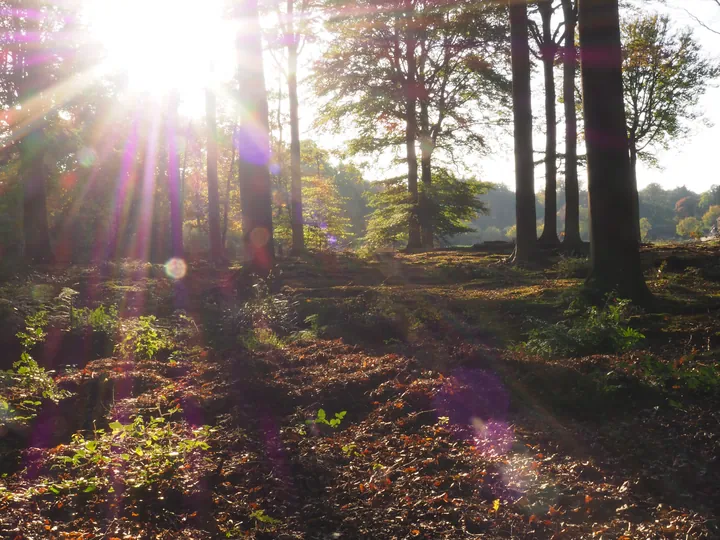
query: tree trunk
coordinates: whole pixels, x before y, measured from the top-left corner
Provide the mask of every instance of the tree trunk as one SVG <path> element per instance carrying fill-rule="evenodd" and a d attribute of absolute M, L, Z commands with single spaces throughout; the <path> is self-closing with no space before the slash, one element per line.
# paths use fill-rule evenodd
<path fill-rule="evenodd" d="M 638 243 L 642 243 L 641 231 L 640 228 L 640 219 L 639 196 L 637 182 L 637 151 L 634 143 L 631 139 L 630 144 L 630 171 L 633 194 L 633 220 L 635 236 Z"/>
<path fill-rule="evenodd" d="M 238 18 L 244 21 L 243 29 L 239 34 L 237 51 L 242 61 L 239 68 L 240 118 L 238 157 L 244 248 L 249 271 L 263 274 L 268 273 L 274 264 L 274 249 L 271 198 L 271 185 L 269 169 L 270 147 L 267 94 L 263 68 L 262 45 L 257 0 L 240 0 L 238 4 Z"/>
<path fill-rule="evenodd" d="M 177 140 L 179 131 L 178 114 L 179 99 L 175 92 L 169 100 L 167 127 L 166 131 L 168 151 L 168 175 L 170 206 L 171 258 L 184 258 L 183 239 L 183 229 L 182 202 L 180 184 L 180 161 Z"/>
<path fill-rule="evenodd" d="M 427 102 L 423 100 L 420 104 L 421 132 L 420 142 L 421 152 L 421 179 L 423 188 L 419 194 L 419 221 L 421 229 L 422 243 L 422 247 L 426 249 L 433 249 L 434 245 L 434 235 L 431 216 L 431 209 L 432 201 L 430 197 L 432 181 L 432 170 L 431 163 L 433 148 L 433 143 L 430 132 L 428 106 Z"/>
<path fill-rule="evenodd" d="M 563 93 L 565 120 L 565 196 L 566 211 L 565 218 L 565 234 L 563 245 L 571 249 L 575 248 L 582 244 L 579 222 L 579 192 L 577 154 L 577 115 L 575 99 L 575 82 L 577 67 L 577 63 L 575 43 L 575 34 L 577 23 L 577 17 L 572 0 L 562 0 L 566 31 L 564 40 Z"/>
<path fill-rule="evenodd" d="M 208 216 L 210 247 L 210 254 L 213 262 L 220 262 L 223 257 L 223 251 L 220 224 L 220 215 L 218 179 L 218 155 L 216 109 L 216 97 L 212 88 L 206 88 L 207 152 L 207 179 L 208 201 Z"/>
<path fill-rule="evenodd" d="M 546 142 L 545 165 L 545 199 L 544 226 L 543 231 L 539 239 L 539 243 L 546 246 L 555 246 L 560 245 L 557 230 L 557 137 L 556 114 L 556 93 L 554 79 L 554 63 L 557 51 L 553 38 L 551 25 L 552 13 L 551 0 L 545 0 L 538 3 L 538 7 L 542 21 L 543 50 L 541 51 L 543 66 L 545 95 Z"/>
<path fill-rule="evenodd" d="M 579 20 L 582 84 L 588 166 L 588 186 L 590 203 L 591 253 L 591 272 L 586 285 L 593 293 L 600 295 L 611 293 L 640 302 L 649 300 L 650 293 L 644 280 L 633 221 L 633 190 L 630 167 L 623 97 L 622 67 L 618 0 L 579 0 Z"/>
<path fill-rule="evenodd" d="M 290 111 L 291 149 L 291 183 L 292 253 L 300 253 L 305 250 L 302 195 L 301 155 L 300 142 L 298 93 L 297 82 L 298 44 L 294 23 L 294 0 L 287 0 L 288 48 L 288 91 Z"/>
<path fill-rule="evenodd" d="M 416 80 L 417 70 L 415 54 L 415 48 L 416 42 L 413 36 L 414 31 L 409 21 L 405 29 L 407 33 L 406 40 L 406 47 L 407 77 L 405 90 L 406 96 L 406 147 L 408 171 L 408 190 L 410 195 L 412 206 L 409 223 L 409 234 L 407 248 L 417 249 L 422 247 L 419 218 L 418 165 L 416 152 L 417 126 L 416 106 L 417 108 Z M 412 9 L 409 0 L 404 0 L 408 12 Z"/>
<path fill-rule="evenodd" d="M 40 127 L 25 135 L 19 145 L 21 163 L 20 173 L 23 184 L 23 212 L 24 254 L 26 260 L 31 263 L 47 263 L 52 262 L 53 258 L 50 241 L 47 211 L 46 188 L 49 172 L 44 161 L 44 155 L 46 144 L 44 129 Z"/>
<path fill-rule="evenodd" d="M 509 0 L 510 13 L 512 67 L 512 89 L 514 128 L 516 192 L 516 222 L 517 226 L 516 247 L 511 261 L 518 263 L 528 262 L 533 255 L 537 244 L 532 134 L 532 121 L 527 4 L 525 0 Z"/>
<path fill-rule="evenodd" d="M 232 130 L 231 141 L 232 150 L 230 166 L 226 181 L 226 194 L 224 202 L 224 211 L 222 235 L 222 242 L 223 250 L 226 250 L 226 241 L 228 226 L 228 221 L 231 187 L 231 180 L 233 177 L 234 168 L 236 156 L 236 145 L 237 125 L 235 125 Z"/>

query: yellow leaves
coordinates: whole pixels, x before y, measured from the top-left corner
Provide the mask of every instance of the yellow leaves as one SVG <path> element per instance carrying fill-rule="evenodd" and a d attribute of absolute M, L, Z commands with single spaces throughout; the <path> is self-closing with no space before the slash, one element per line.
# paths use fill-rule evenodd
<path fill-rule="evenodd" d="M 492 505 L 493 510 L 491 511 L 496 512 L 499 510 L 501 504 L 500 499 L 497 499 L 493 501 L 493 507 Z"/>

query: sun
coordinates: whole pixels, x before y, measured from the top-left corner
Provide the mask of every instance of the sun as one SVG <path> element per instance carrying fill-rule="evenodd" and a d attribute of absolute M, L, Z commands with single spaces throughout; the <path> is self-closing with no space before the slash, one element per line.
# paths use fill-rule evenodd
<path fill-rule="evenodd" d="M 207 87 L 231 78 L 235 68 L 234 44 L 238 25 L 224 12 L 222 0 L 126 0 L 111 2 L 104 0 L 87 0 L 86 17 L 90 34 L 103 50 L 105 67 L 111 72 L 126 75 L 129 90 L 160 95 L 175 91 L 182 97 L 199 94 Z"/>

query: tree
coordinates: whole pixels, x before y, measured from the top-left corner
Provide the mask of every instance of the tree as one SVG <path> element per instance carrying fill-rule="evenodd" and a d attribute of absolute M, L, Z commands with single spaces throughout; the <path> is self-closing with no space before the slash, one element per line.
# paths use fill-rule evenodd
<path fill-rule="evenodd" d="M 357 135 L 347 144 L 351 153 L 375 153 L 390 149 L 402 151 L 408 172 L 406 184 L 416 211 L 405 215 L 410 220 L 418 219 L 426 248 L 431 246 L 429 238 L 434 236 L 424 212 L 432 203 L 424 204 L 423 199 L 432 180 L 432 160 L 439 149 L 445 157 L 453 158 L 459 147 L 481 151 L 485 145 L 480 129 L 487 123 L 487 114 L 501 103 L 509 85 L 495 59 L 505 55 L 506 41 L 497 9 L 492 2 L 461 1 L 450 4 L 433 0 L 386 0 L 379 2 L 364 0 L 360 2 L 332 2 L 333 13 L 328 28 L 335 38 L 316 67 L 314 78 L 316 91 L 325 101 L 320 119 L 347 133 L 347 119 L 352 117 Z M 415 194 L 418 140 L 420 142 L 422 183 L 424 187 Z M 417 243 L 414 235 L 409 244 Z M 409 133 L 415 140 L 411 144 Z"/>
<path fill-rule="evenodd" d="M 646 242 L 649 238 L 650 231 L 652 230 L 652 225 L 649 219 L 645 217 L 641 218 L 639 223 L 641 234 L 641 241 Z"/>
<path fill-rule="evenodd" d="M 432 227 L 436 238 L 446 242 L 450 237 L 475 230 L 467 223 L 481 214 L 487 213 L 487 205 L 477 197 L 486 193 L 493 186 L 473 179 L 460 180 L 449 171 L 441 168 L 435 168 L 431 188 L 433 192 L 427 199 L 434 202 L 428 209 Z M 375 193 L 371 193 L 369 197 L 370 205 L 374 210 L 369 218 L 365 243 L 372 247 L 382 247 L 406 240 L 407 229 L 403 226 L 407 223 L 407 214 L 412 211 L 412 205 L 409 201 L 407 191 L 402 178 L 394 178 L 383 182 L 382 189 Z"/>
<path fill-rule="evenodd" d="M 703 224 L 707 229 L 711 229 L 713 226 L 717 227 L 720 223 L 720 205 L 712 205 L 708 210 L 703 216 L 702 219 Z"/>
<path fill-rule="evenodd" d="M 512 59 L 512 92 L 514 125 L 517 235 L 515 251 L 512 260 L 518 263 L 528 262 L 531 258 L 537 244 L 534 180 L 533 145 L 532 140 L 532 121 L 530 75 L 530 56 L 528 38 L 528 25 L 527 4 L 525 0 L 509 0 Z"/>
<path fill-rule="evenodd" d="M 554 75 L 554 68 L 559 46 L 557 42 L 559 27 L 553 33 L 552 24 L 553 7 L 552 0 L 540 0 L 537 4 L 542 23 L 542 30 L 538 30 L 534 24 L 530 26 L 539 50 L 539 57 L 543 65 L 545 101 L 546 146 L 544 162 L 545 166 L 545 185 L 544 226 L 538 242 L 543 245 L 552 246 L 559 244 L 557 229 L 557 154 L 556 95 Z"/>
<path fill-rule="evenodd" d="M 272 218 L 270 173 L 268 168 L 270 153 L 268 106 L 263 66 L 262 47 L 257 0 L 239 0 L 237 17 L 244 22 L 237 41 L 237 48 L 241 63 L 238 70 L 240 101 L 240 126 L 238 132 L 238 153 L 239 181 L 241 196 L 244 255 L 252 272 L 267 273 L 274 264 L 274 250 Z"/>
<path fill-rule="evenodd" d="M 216 97 L 213 88 L 206 88 L 206 95 L 207 150 L 207 180 L 208 202 L 208 218 L 211 260 L 218 263 L 223 257 L 223 242 L 220 225 L 220 208 L 218 188 L 218 159 L 216 106 Z"/>
<path fill-rule="evenodd" d="M 696 107 L 710 80 L 720 75 L 720 66 L 702 57 L 699 43 L 695 40 L 691 28 L 676 33 L 672 30 L 667 16 L 652 15 L 636 18 L 623 25 L 623 79 L 625 91 L 625 106 L 630 157 L 631 179 L 634 186 L 634 211 L 636 236 L 639 240 L 639 201 L 637 191 L 637 160 L 641 159 L 654 163 L 653 150 L 658 147 L 666 148 L 689 132 L 687 121 L 695 120 L 701 115 Z"/>
<path fill-rule="evenodd" d="M 578 165 L 577 154 L 577 116 L 575 92 L 575 83 L 577 68 L 577 51 L 575 45 L 575 41 L 577 21 L 577 3 L 572 0 L 562 0 L 565 30 L 564 35 L 564 44 L 562 53 L 563 61 L 563 99 L 565 119 L 565 197 L 566 201 L 564 245 L 572 249 L 583 243 L 580 234 L 579 199 Z"/>
<path fill-rule="evenodd" d="M 597 294 L 603 295 L 614 291 L 622 297 L 642 302 L 651 298 L 644 280 L 633 219 L 634 195 L 630 169 L 624 108 L 618 0 L 580 0 L 578 17 L 580 38 L 581 72 L 588 166 L 588 187 L 591 212 L 591 272 L 586 285 Z"/>
<path fill-rule="evenodd" d="M 178 110 L 179 101 L 177 93 L 173 92 L 169 97 L 166 131 L 167 151 L 167 163 L 168 191 L 170 206 L 170 237 L 171 257 L 178 258 L 184 258 L 183 233 L 183 212 L 182 191 L 180 183 L 180 160 L 177 135 L 179 131 Z"/>
<path fill-rule="evenodd" d="M 687 217 L 680 220 L 677 225 L 677 234 L 682 237 L 691 238 L 701 238 L 703 231 L 703 222 L 694 217 Z"/>

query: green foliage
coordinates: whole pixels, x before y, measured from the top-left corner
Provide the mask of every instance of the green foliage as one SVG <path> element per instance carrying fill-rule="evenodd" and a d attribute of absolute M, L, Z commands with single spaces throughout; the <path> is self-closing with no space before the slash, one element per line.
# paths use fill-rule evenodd
<path fill-rule="evenodd" d="M 713 205 L 708 208 L 706 213 L 702 217 L 703 224 L 709 231 L 713 226 L 717 226 L 719 222 L 718 221 L 720 218 L 720 205 Z"/>
<path fill-rule="evenodd" d="M 117 352 L 124 357 L 131 357 L 140 360 L 151 360 L 156 358 L 159 353 L 164 352 L 170 352 L 175 346 L 171 339 L 169 331 L 162 327 L 158 326 L 157 319 L 153 314 L 149 316 L 142 316 L 132 321 L 123 323 L 124 338 L 116 347 Z"/>
<path fill-rule="evenodd" d="M 706 363 L 697 360 L 694 354 L 689 354 L 674 362 L 663 361 L 651 355 L 644 355 L 635 362 L 623 364 L 625 368 L 653 385 L 663 388 L 694 391 L 708 394 L 720 392 L 720 367 L 716 362 Z"/>
<path fill-rule="evenodd" d="M 639 224 L 641 236 L 641 241 L 646 242 L 649 238 L 650 232 L 652 229 L 652 225 L 649 219 L 645 217 L 640 219 Z"/>
<path fill-rule="evenodd" d="M 480 214 L 487 212 L 487 207 L 478 197 L 490 189 L 492 185 L 471 179 L 462 181 L 445 169 L 435 169 L 431 188 L 426 190 L 427 210 L 436 237 L 445 242 L 452 236 L 473 231 L 468 223 Z M 369 195 L 370 206 L 374 209 L 369 219 L 365 241 L 370 246 L 374 248 L 385 247 L 406 239 L 410 217 L 417 209 L 411 200 L 404 179 L 396 178 L 383 182 L 384 189 Z"/>
<path fill-rule="evenodd" d="M 209 450 L 207 440 L 212 431 L 211 427 L 192 428 L 184 423 L 169 422 L 167 418 L 181 410 L 177 407 L 162 415 L 146 420 L 137 415 L 128 425 L 115 420 L 109 424 L 109 430 L 95 429 L 93 439 L 87 439 L 80 433 L 74 434 L 70 443 L 64 447 L 63 452 L 51 457 L 52 469 L 60 471 L 65 480 L 51 485 L 48 490 L 56 494 L 63 492 L 87 492 L 103 489 L 113 492 L 118 482 L 125 489 L 148 491 L 157 483 L 163 481 L 177 482 L 182 481 L 193 482 L 193 478 L 184 478 L 181 472 L 191 455 Z"/>
<path fill-rule="evenodd" d="M 559 276 L 566 278 L 584 278 L 588 276 L 590 272 L 590 261 L 585 257 L 570 257 L 562 256 L 560 259 L 556 265 L 555 264 Z"/>
<path fill-rule="evenodd" d="M 676 229 L 678 235 L 687 238 L 698 238 L 702 236 L 703 232 L 703 222 L 694 217 L 686 217 L 678 222 Z"/>
<path fill-rule="evenodd" d="M 48 316 L 46 311 L 42 310 L 26 317 L 26 329 L 17 334 L 23 349 L 19 360 L 13 363 L 13 370 L 0 371 L 0 389 L 9 399 L 0 399 L 0 426 L 12 422 L 23 422 L 31 419 L 36 416 L 38 407 L 42 404 L 41 398 L 57 402 L 71 395 L 68 391 L 59 389 L 50 373 L 40 366 L 30 355 L 30 349 L 43 342 L 46 336 L 45 329 L 48 323 Z"/>
<path fill-rule="evenodd" d="M 334 429 L 337 429 L 346 415 L 347 411 L 338 412 L 332 418 L 328 418 L 325 409 L 319 409 L 317 413 L 317 417 L 314 419 L 310 419 L 305 422 L 309 425 L 326 425 Z"/>
<path fill-rule="evenodd" d="M 595 306 L 585 307 L 576 303 L 564 312 L 568 318 L 552 325 L 538 319 L 533 321 L 536 326 L 530 333 L 528 341 L 522 344 L 522 348 L 528 352 L 546 357 L 560 356 L 567 357 L 621 352 L 634 348 L 646 337 L 628 325 L 631 306 L 629 300 L 617 299 L 609 299 L 601 309 Z"/>
<path fill-rule="evenodd" d="M 255 351 L 263 349 L 279 349 L 284 347 L 285 343 L 282 338 L 281 338 L 270 329 L 266 328 L 257 328 L 239 337 L 240 341 L 245 348 L 251 351 Z"/>
<path fill-rule="evenodd" d="M 654 158 L 650 151 L 656 146 L 666 147 L 690 131 L 685 121 L 696 120 L 701 114 L 696 108 L 699 98 L 703 95 L 711 80 L 720 75 L 720 67 L 714 62 L 703 58 L 700 45 L 694 37 L 691 28 L 676 33 L 671 29 L 669 16 L 642 15 L 625 23 L 622 27 L 623 55 L 623 75 L 626 117 L 631 148 L 638 153 L 639 157 L 652 163 Z"/>

